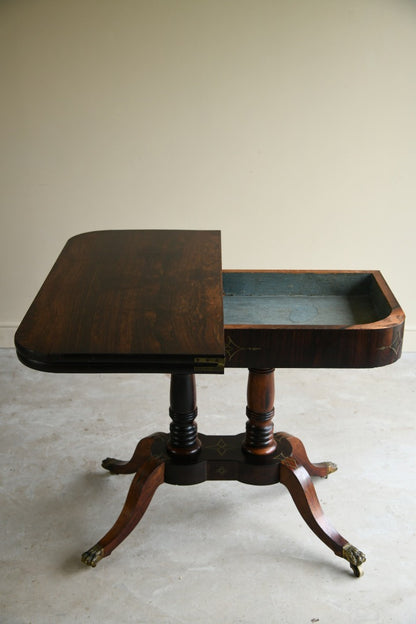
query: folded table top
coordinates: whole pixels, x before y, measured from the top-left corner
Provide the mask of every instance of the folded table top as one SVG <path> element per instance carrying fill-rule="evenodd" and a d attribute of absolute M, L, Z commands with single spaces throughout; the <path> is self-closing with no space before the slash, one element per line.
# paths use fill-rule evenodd
<path fill-rule="evenodd" d="M 118 371 L 159 372 L 224 372 L 224 339 L 222 295 L 221 238 L 219 231 L 112 230 L 85 233 L 71 238 L 65 246 L 18 329 L 15 338 L 17 353 L 23 363 L 33 368 L 54 372 L 114 372 Z"/>

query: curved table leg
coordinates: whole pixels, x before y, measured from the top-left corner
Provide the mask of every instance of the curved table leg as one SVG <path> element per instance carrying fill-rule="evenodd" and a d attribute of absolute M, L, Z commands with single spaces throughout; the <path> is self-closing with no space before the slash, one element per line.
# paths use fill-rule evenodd
<path fill-rule="evenodd" d="M 349 562 L 355 576 L 360 577 L 362 574 L 361 565 L 366 559 L 364 554 L 355 547 L 348 543 L 346 539 L 340 535 L 327 519 L 324 514 L 316 494 L 315 489 L 306 468 L 298 464 L 294 458 L 290 457 L 282 460 L 280 467 L 280 481 L 287 487 L 298 510 L 307 524 L 316 535 L 320 539 L 338 556 L 344 558 Z"/>
<path fill-rule="evenodd" d="M 137 445 L 132 457 L 129 461 L 124 461 L 112 458 L 107 458 L 102 461 L 102 467 L 108 470 L 113 474 L 131 474 L 136 473 L 141 465 L 148 459 L 151 454 L 151 449 L 155 439 L 164 434 L 157 434 L 141 439 Z"/>
<path fill-rule="evenodd" d="M 276 434 L 275 438 L 278 439 L 286 438 L 292 447 L 292 456 L 298 464 L 305 467 L 310 476 L 314 476 L 327 478 L 329 474 L 334 473 L 337 469 L 337 465 L 332 462 L 326 462 L 312 463 L 309 459 L 302 441 L 298 438 L 287 433 L 281 432 Z"/>
<path fill-rule="evenodd" d="M 89 566 L 94 567 L 103 558 L 109 555 L 130 533 L 138 523 L 145 512 L 158 486 L 164 482 L 165 462 L 164 458 L 151 456 L 142 465 L 134 477 L 131 485 L 123 508 L 117 520 L 113 526 L 97 544 L 82 554 L 82 562 Z"/>

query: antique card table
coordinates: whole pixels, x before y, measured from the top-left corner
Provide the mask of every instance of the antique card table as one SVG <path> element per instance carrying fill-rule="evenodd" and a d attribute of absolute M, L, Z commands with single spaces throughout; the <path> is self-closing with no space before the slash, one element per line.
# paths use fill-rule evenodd
<path fill-rule="evenodd" d="M 331 525 L 320 506 L 311 477 L 326 477 L 337 469 L 332 462 L 311 463 L 301 441 L 288 433 L 274 432 L 274 369 L 278 367 L 370 367 L 387 365 L 400 358 L 405 316 L 379 271 L 222 271 L 220 231 L 118 231 L 82 233 L 68 241 L 14 336 L 17 354 L 23 364 L 42 371 L 89 373 L 107 372 L 170 373 L 170 431 L 141 439 L 129 461 L 107 458 L 101 465 L 112 473 L 134 475 L 123 509 L 113 527 L 91 548 L 82 555 L 82 561 L 93 568 L 128 536 L 144 514 L 157 487 L 163 482 L 188 486 L 208 480 L 237 480 L 249 484 L 266 485 L 281 482 L 288 489 L 299 512 L 310 528 L 336 555 L 348 561 L 356 577 L 366 557 Z M 223 374 L 225 366 L 248 368 L 246 431 L 234 436 L 208 436 L 198 433 L 195 374 Z"/>

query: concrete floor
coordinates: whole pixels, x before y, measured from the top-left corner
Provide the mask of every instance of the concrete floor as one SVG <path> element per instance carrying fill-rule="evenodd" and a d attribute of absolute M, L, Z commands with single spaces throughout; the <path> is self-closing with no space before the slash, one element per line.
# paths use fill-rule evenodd
<path fill-rule="evenodd" d="M 168 375 L 55 375 L 32 371 L 19 364 L 12 350 L 0 350 L 1 438 L 1 596 L 0 621 L 5 624 L 109 623 L 184 624 L 189 622 L 231 624 L 266 622 L 283 624 L 416 623 L 416 495 L 415 426 L 416 354 L 407 354 L 395 365 L 374 370 L 281 370 L 277 375 L 276 428 L 301 436 L 312 461 L 333 460 L 340 469 L 327 480 L 314 480 L 321 504 L 337 529 L 367 555 L 364 577 L 355 579 L 346 561 L 336 557 L 305 525 L 284 486 L 255 487 L 232 482 L 210 482 L 190 487 L 161 486 L 137 529 L 94 570 L 81 564 L 79 556 L 109 529 L 122 507 L 131 476 L 111 476 L 100 468 L 100 460 L 109 455 L 128 459 L 138 439 L 159 430 L 168 430 Z M 199 429 L 205 433 L 231 434 L 244 430 L 246 375 L 244 370 L 227 370 L 224 376 L 201 375 L 198 379 Z"/>

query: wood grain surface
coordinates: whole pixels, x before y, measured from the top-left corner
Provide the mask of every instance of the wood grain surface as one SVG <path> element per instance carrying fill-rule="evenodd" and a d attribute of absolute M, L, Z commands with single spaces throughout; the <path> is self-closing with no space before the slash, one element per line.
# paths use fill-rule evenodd
<path fill-rule="evenodd" d="M 193 370 L 195 358 L 224 360 L 220 231 L 115 230 L 92 232 L 76 236 L 68 241 L 17 331 L 15 339 L 18 355 L 25 364 L 42 370 L 61 371 L 93 371 L 134 370 L 148 372 Z M 211 372 L 222 372 L 222 367 L 214 362 Z M 201 367 L 211 366 L 203 361 Z"/>

